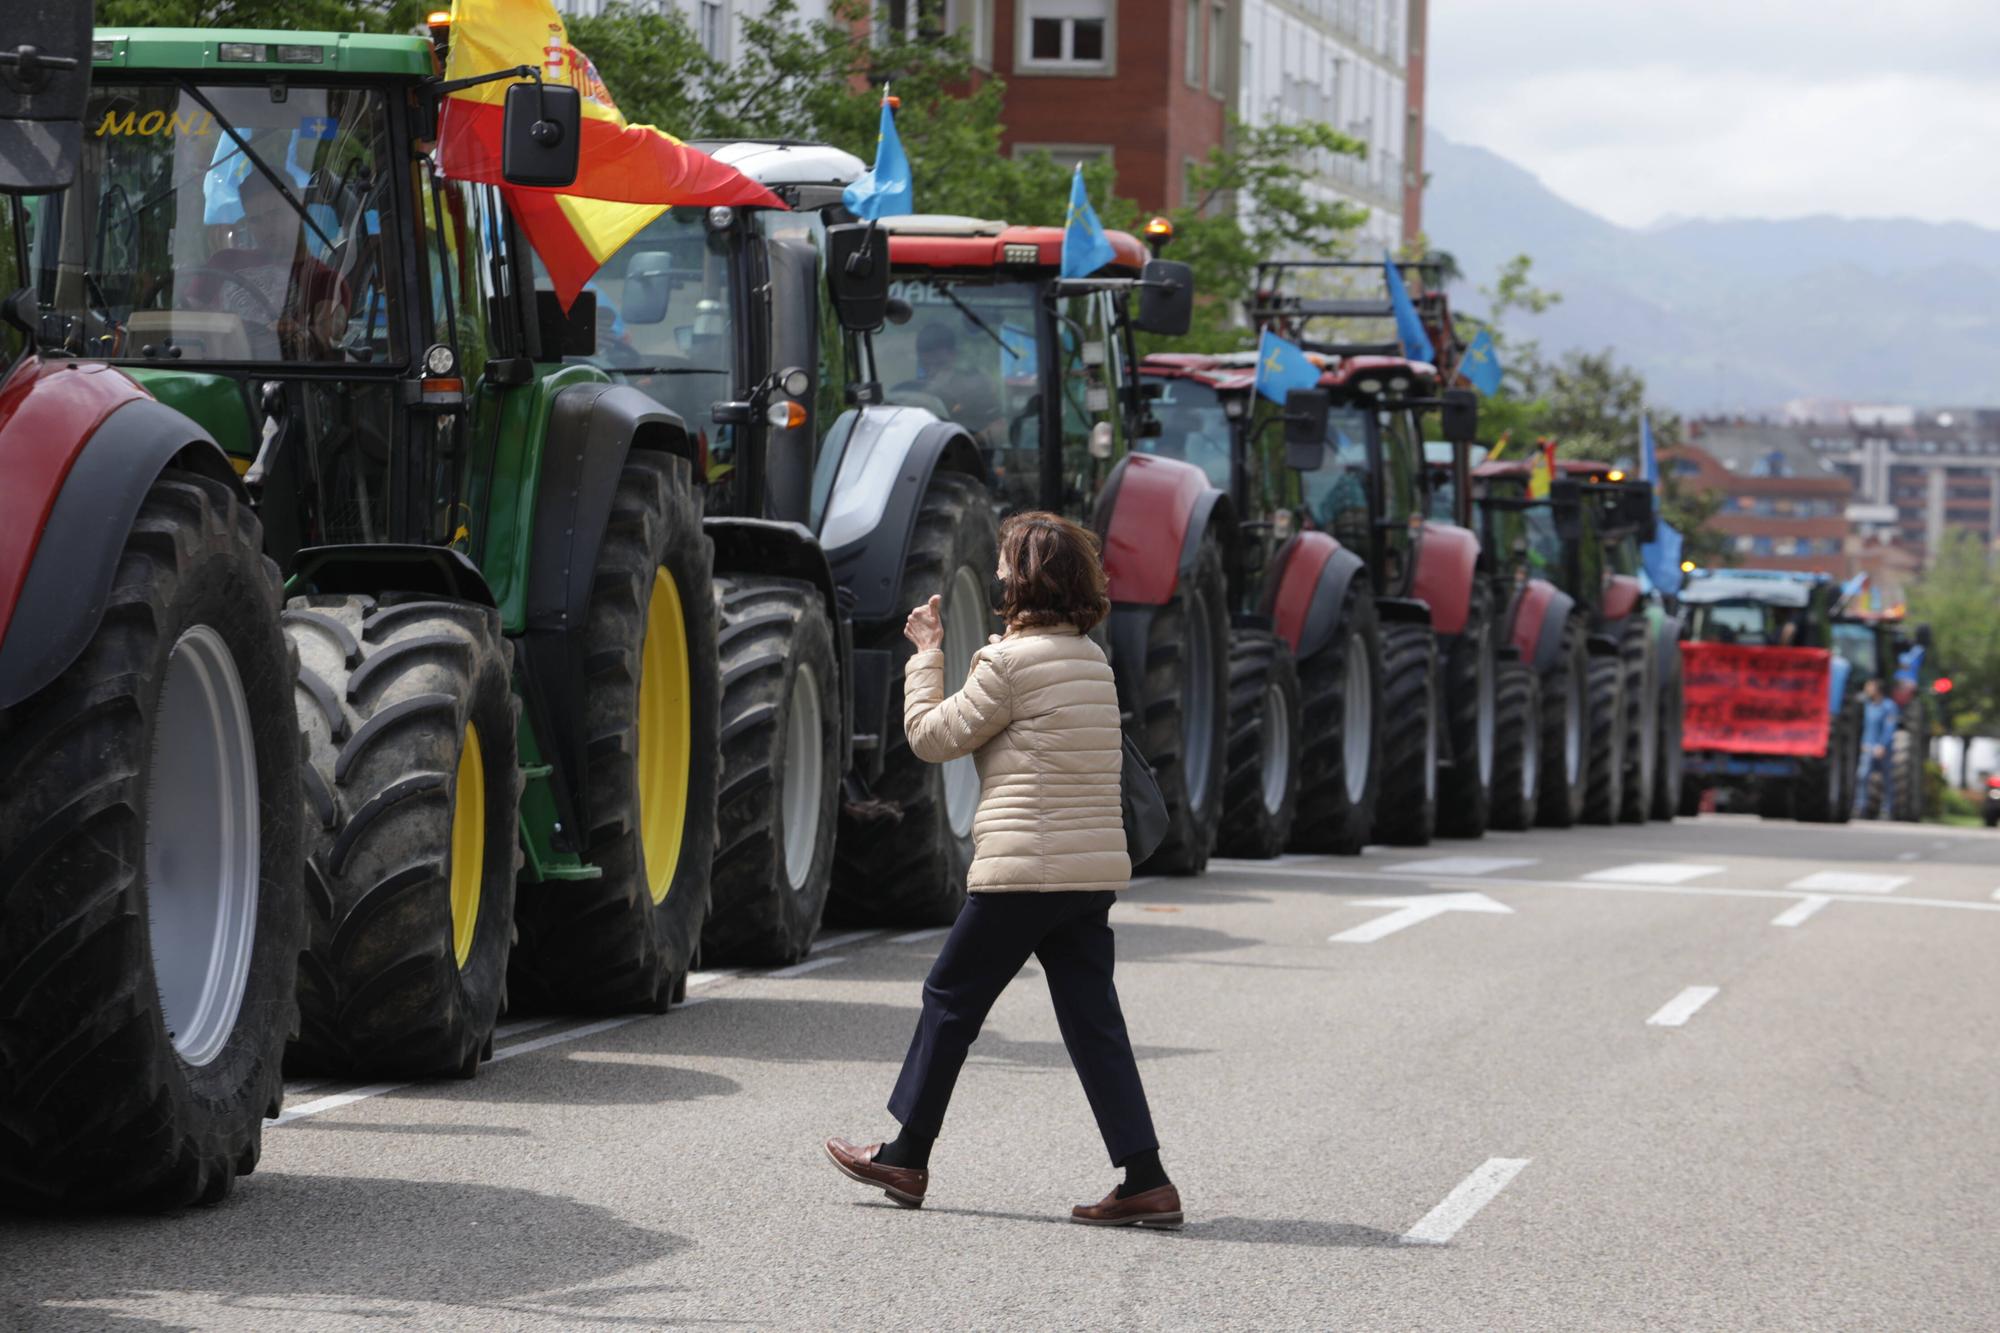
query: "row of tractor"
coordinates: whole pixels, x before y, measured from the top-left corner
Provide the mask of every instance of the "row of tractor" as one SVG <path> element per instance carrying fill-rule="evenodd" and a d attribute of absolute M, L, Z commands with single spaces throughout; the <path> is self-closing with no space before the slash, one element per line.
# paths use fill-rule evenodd
<path fill-rule="evenodd" d="M 970 761 L 918 762 L 900 728 L 907 607 L 940 596 L 952 675 L 998 627 L 987 591 L 1004 514 L 1047 508 L 1100 534 L 1114 609 L 1103 631 L 1129 730 L 1157 772 L 1171 825 L 1147 872 L 1199 874 L 1213 853 L 1249 857 L 1673 814 L 1680 789 L 1675 616 L 1636 577 L 1652 494 L 1606 467 L 1570 464 L 1545 494 L 1516 463 L 1478 460 L 1476 399 L 1452 387 L 1457 343 L 1440 291 L 1419 281 L 1436 363 L 1317 331 L 1389 316 L 1388 297 L 1318 295 L 1329 265 L 1271 265 L 1248 313 L 1313 356 L 1318 384 L 1267 400 L 1252 357 L 1140 352 L 1189 328 L 1192 274 L 1121 232 L 1089 277 L 1064 276 L 1064 229 L 923 214 L 858 222 L 843 201 L 865 164 L 835 147 L 770 141 L 696 145 L 758 189 L 755 202 L 673 207 L 626 240 L 566 306 L 527 232 L 549 199 L 438 170 L 439 101 L 452 37 L 90 28 L 89 5 L 29 0 L 0 60 L 0 244 L 6 372 L 0 384 L 0 1197 L 159 1208 L 220 1199 L 253 1166 L 287 1074 L 354 1080 L 476 1075 L 504 1013 L 667 1011 L 696 966 L 797 962 L 826 920 L 915 927 L 950 922 L 963 901 L 979 781 Z M 559 189 L 579 107 L 525 71 L 505 69 L 504 181 Z"/>

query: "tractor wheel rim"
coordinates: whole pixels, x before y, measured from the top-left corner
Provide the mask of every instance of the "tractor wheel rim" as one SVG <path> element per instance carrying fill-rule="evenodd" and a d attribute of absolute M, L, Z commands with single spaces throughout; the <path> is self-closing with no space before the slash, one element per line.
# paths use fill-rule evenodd
<path fill-rule="evenodd" d="M 1479 653 L 1477 686 L 1476 763 L 1479 787 L 1490 791 L 1494 767 L 1497 692 L 1495 664 L 1489 641 L 1483 632 L 1477 649 Z"/>
<path fill-rule="evenodd" d="M 1573 787 L 1581 781 L 1582 759 L 1582 727 L 1583 723 L 1582 684 L 1572 672 L 1567 685 L 1564 701 L 1564 755 L 1565 775 L 1568 785 Z"/>
<path fill-rule="evenodd" d="M 1190 809 L 1197 811 L 1206 809 L 1213 746 L 1214 709 L 1213 704 L 1214 665 L 1209 628 L 1208 604 L 1203 593 L 1197 589 L 1190 593 L 1182 706 L 1182 749 L 1184 782 Z"/>
<path fill-rule="evenodd" d="M 969 566 L 961 566 L 955 573 L 948 590 L 944 610 L 944 665 L 946 689 L 955 692 L 966 681 L 973 655 L 985 642 L 985 631 L 991 617 L 986 590 L 976 572 Z M 968 756 L 946 762 L 942 775 L 947 822 L 954 837 L 965 838 L 971 831 L 980 795 L 980 781 L 973 759 Z"/>
<path fill-rule="evenodd" d="M 456 774 L 451 837 L 449 895 L 454 950 L 458 966 L 463 969 L 471 954 L 477 926 L 483 878 L 486 837 L 485 774 L 481 742 L 476 726 L 469 721 L 464 731 Z"/>
<path fill-rule="evenodd" d="M 823 719 L 817 675 L 811 666 L 801 663 L 795 671 L 790 691 L 781 799 L 785 875 L 792 890 L 803 890 L 809 882 L 820 832 L 821 802 L 825 779 L 822 743 Z"/>
<path fill-rule="evenodd" d="M 1285 693 L 1277 684 L 1269 684 L 1264 692 L 1262 726 L 1262 799 L 1266 811 L 1275 816 L 1281 811 L 1291 782 L 1289 767 L 1291 743 L 1289 710 Z"/>
<path fill-rule="evenodd" d="M 679 867 L 686 822 L 692 746 L 691 677 L 690 654 L 682 601 L 675 580 L 665 568 L 657 568 L 648 599 L 647 622 L 642 645 L 638 705 L 637 790 L 641 844 L 648 891 L 654 904 L 665 901 Z"/>
<path fill-rule="evenodd" d="M 1372 741 L 1373 712 L 1371 665 L 1367 657 L 1366 645 L 1360 634 L 1351 634 L 1347 642 L 1343 690 L 1343 774 L 1348 802 L 1356 806 L 1365 799 L 1373 750 Z"/>
<path fill-rule="evenodd" d="M 260 876 L 259 775 L 249 708 L 234 658 L 219 632 L 199 624 L 178 637 L 168 659 L 146 773 L 148 797 L 145 855 L 149 944 L 165 1023 L 175 1052 L 190 1066 L 206 1066 L 222 1052 L 235 1025 L 247 986 L 254 947 Z"/>

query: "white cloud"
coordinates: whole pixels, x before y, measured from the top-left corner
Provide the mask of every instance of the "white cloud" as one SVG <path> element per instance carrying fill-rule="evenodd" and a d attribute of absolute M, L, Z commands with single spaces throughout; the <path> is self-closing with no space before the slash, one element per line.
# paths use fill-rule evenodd
<path fill-rule="evenodd" d="M 1432 0 L 1428 80 L 1431 121 L 1444 135 L 1492 149 L 1537 174 L 1563 197 L 1621 223 L 1644 224 L 1664 215 L 1793 216 L 1812 213 L 1970 221 L 2000 227 L 2000 84 L 1991 77 L 2000 43 L 2000 4 L 1987 0 L 1908 0 L 1896 6 L 1813 3 L 1808 0 Z"/>

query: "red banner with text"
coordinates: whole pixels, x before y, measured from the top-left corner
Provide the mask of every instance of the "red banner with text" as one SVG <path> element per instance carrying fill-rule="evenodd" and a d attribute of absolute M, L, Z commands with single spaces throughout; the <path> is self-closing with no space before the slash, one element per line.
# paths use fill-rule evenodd
<path fill-rule="evenodd" d="M 1758 755 L 1817 756 L 1825 753 L 1829 726 L 1828 696 L 1832 654 L 1822 649 L 1752 646 L 1686 641 L 1682 645 L 1685 697 L 1683 747 L 1686 751 L 1716 751 Z"/>

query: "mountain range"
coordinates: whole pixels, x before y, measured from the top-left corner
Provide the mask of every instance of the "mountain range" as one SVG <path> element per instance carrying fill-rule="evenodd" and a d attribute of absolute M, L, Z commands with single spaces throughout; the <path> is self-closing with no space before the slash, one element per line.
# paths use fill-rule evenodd
<path fill-rule="evenodd" d="M 1650 400 L 1688 414 L 1769 410 L 1797 397 L 1925 405 L 2000 403 L 2000 232 L 1970 224 L 1815 216 L 1784 220 L 1682 218 L 1643 228 L 1622 227 L 1558 197 L 1529 172 L 1486 149 L 1455 143 L 1433 132 L 1426 140 L 1424 228 L 1433 245 L 1453 254 L 1465 275 L 1463 289 L 1452 292 L 1455 308 L 1483 314 L 1479 292 L 1515 254 L 1531 255 L 1535 285 L 1561 293 L 1562 301 L 1541 315 L 1510 314 L 1507 336 L 1536 339 L 1545 355 L 1607 348 L 1646 377 Z"/>

